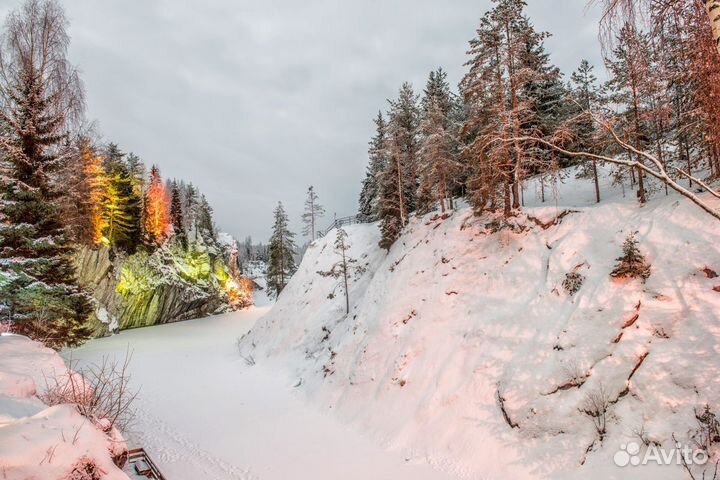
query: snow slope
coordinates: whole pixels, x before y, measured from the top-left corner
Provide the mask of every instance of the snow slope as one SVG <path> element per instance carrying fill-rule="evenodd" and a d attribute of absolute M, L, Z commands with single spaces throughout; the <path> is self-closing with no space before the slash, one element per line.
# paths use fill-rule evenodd
<path fill-rule="evenodd" d="M 119 480 L 129 478 L 113 464 L 110 449 L 117 449 L 119 445 L 112 445 L 110 439 L 85 418 L 71 405 L 46 406 L 36 395 L 44 386 L 46 377 L 67 375 L 67 369 L 61 357 L 54 351 L 24 337 L 12 335 L 0 335 L 0 478 L 11 480 L 44 479 L 65 479 L 80 459 L 87 456 L 106 474 L 102 478 L 108 480 Z"/>
<path fill-rule="evenodd" d="M 709 278 L 703 269 L 720 270 L 717 222 L 678 196 L 659 190 L 643 208 L 603 182 L 604 202 L 594 206 L 591 182 L 570 177 L 560 187 L 556 206 L 543 206 L 526 191 L 529 207 L 498 231 L 494 217 L 475 217 L 464 207 L 443 218 L 433 215 L 413 220 L 389 254 L 379 249 L 377 225 L 348 226 L 352 256 L 366 269 L 353 277 L 350 288 L 351 310 L 347 316 L 338 280 L 316 273 L 328 270 L 339 258 L 333 250 L 334 232 L 310 246 L 299 269 L 275 305 L 241 341 L 241 354 L 258 362 L 289 370 L 308 399 L 362 430 L 370 432 L 385 446 L 401 453 L 411 462 L 428 462 L 445 471 L 467 478 L 683 478 L 681 466 L 615 466 L 612 458 L 622 444 L 642 438 L 671 449 L 671 434 L 686 443 L 699 427 L 695 415 L 707 405 L 719 410 L 720 323 L 720 278 Z M 640 248 L 653 267 L 649 281 L 614 282 L 609 276 L 627 233 L 637 232 Z M 601 391 L 609 402 L 607 432 L 600 440 L 586 402 Z M 567 273 L 578 272 L 586 278 L 579 292 L 572 297 L 561 287 Z M 555 225 L 548 223 L 568 210 Z"/>

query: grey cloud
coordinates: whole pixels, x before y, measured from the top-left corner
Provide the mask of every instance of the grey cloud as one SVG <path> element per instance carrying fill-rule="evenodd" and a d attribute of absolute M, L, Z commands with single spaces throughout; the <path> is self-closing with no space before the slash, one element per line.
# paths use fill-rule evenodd
<path fill-rule="evenodd" d="M 81 67 L 87 90 L 89 116 L 99 120 L 102 134 L 150 163 L 157 163 L 165 176 L 181 177 L 197 184 L 208 195 L 220 227 L 239 237 L 249 234 L 264 240 L 269 235 L 272 210 L 279 199 L 285 203 L 297 230 L 306 188 L 313 183 L 331 218 L 335 211 L 339 216 L 353 213 L 365 165 L 368 138 L 372 135 L 372 119 L 405 79 L 421 90 L 428 72 L 441 65 L 455 84 L 463 74 L 466 45 L 489 1 L 458 0 L 451 2 L 424 0 L 315 1 L 277 0 L 270 1 L 214 0 L 200 2 L 161 0 L 86 1 L 62 0 L 71 22 L 71 59 Z M 554 62 L 568 73 L 585 57 L 600 65 L 596 33 L 597 11 L 585 12 L 583 0 L 530 0 L 529 13 L 537 28 L 554 32 L 547 43 Z M 0 15 L 17 5 L 17 1 L 0 0 Z"/>

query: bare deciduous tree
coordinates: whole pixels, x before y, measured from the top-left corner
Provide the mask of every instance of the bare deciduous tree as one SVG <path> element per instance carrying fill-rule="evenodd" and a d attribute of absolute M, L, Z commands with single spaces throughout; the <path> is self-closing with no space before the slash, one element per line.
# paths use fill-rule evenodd
<path fill-rule="evenodd" d="M 614 129 L 612 119 L 602 117 L 598 114 L 593 112 L 584 112 L 585 115 L 589 115 L 607 135 L 608 141 L 618 148 L 633 155 L 636 159 L 625 159 L 612 156 L 581 151 L 574 151 L 562 146 L 568 143 L 570 133 L 564 129 L 560 128 L 551 139 L 527 136 L 518 140 L 537 142 L 552 148 L 561 153 L 570 157 L 584 157 L 630 168 L 635 168 L 655 178 L 668 186 L 695 204 L 712 216 L 720 221 L 720 212 L 714 208 L 712 204 L 702 199 L 695 193 L 682 185 L 677 181 L 677 177 L 689 178 L 705 192 L 716 198 L 720 198 L 719 194 L 700 178 L 694 177 L 679 167 L 669 167 L 676 175 L 671 175 L 668 171 L 665 164 L 654 155 L 639 149 L 622 139 L 619 133 Z M 495 142 L 508 141 L 501 138 L 495 138 Z M 644 159 L 641 163 L 638 158 Z"/>

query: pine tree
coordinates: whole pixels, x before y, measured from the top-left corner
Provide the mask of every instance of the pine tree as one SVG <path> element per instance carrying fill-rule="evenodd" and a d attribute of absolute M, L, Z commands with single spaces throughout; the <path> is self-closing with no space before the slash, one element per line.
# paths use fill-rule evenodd
<path fill-rule="evenodd" d="M 341 257 L 341 261 L 339 263 L 339 272 L 342 276 L 346 303 L 346 314 L 349 313 L 349 300 L 348 271 L 348 264 L 355 261 L 349 257 L 347 253 L 350 246 L 348 242 L 348 236 L 344 229 L 338 227 L 334 246 L 336 250 Z"/>
<path fill-rule="evenodd" d="M 380 110 L 378 115 L 374 121 L 376 126 L 376 132 L 371 140 L 368 153 L 369 157 L 369 162 L 366 171 L 366 175 L 363 181 L 362 188 L 359 200 L 359 214 L 367 221 L 376 221 L 379 215 L 378 206 L 381 188 L 381 177 L 387 166 L 386 146 L 387 142 L 387 124 Z"/>
<path fill-rule="evenodd" d="M 573 134 L 575 141 L 574 149 L 591 153 L 596 153 L 595 143 L 596 129 L 595 123 L 591 115 L 599 106 L 601 99 L 601 93 L 597 83 L 597 79 L 593 72 L 594 68 L 587 60 L 583 59 L 576 71 L 571 74 L 572 95 L 574 102 L 576 119 L 573 124 Z M 596 203 L 600 202 L 599 182 L 596 159 L 592 157 L 589 162 L 586 161 L 584 165 L 589 165 L 591 169 L 585 169 L 584 176 L 592 176 L 594 184 Z"/>
<path fill-rule="evenodd" d="M 336 238 L 334 243 L 335 251 L 341 258 L 327 271 L 318 271 L 317 273 L 325 277 L 341 278 L 342 282 L 340 286 L 344 293 L 345 298 L 346 314 L 349 313 L 349 279 L 353 272 L 360 273 L 364 271 L 364 267 L 356 265 L 357 260 L 349 256 L 349 252 L 350 246 L 347 233 L 343 228 L 337 228 Z M 332 294 L 334 297 L 334 288 Z"/>
<path fill-rule="evenodd" d="M 398 99 L 390 102 L 391 106 L 384 152 L 387 159 L 386 167 L 380 177 L 380 194 L 378 206 L 381 234 L 380 246 L 388 250 L 398 237 L 409 220 L 409 213 L 416 208 L 416 195 L 418 187 L 418 129 L 419 111 L 417 105 L 417 98 L 410 84 L 406 82 L 401 88 Z"/>
<path fill-rule="evenodd" d="M 418 152 L 419 146 L 418 141 L 420 114 L 418 106 L 418 99 L 410 83 L 406 82 L 401 86 L 397 100 L 390 101 L 390 107 L 388 130 L 388 137 L 389 149 L 397 154 L 397 158 L 401 163 L 403 194 L 406 212 L 412 212 L 415 208 L 415 195 L 418 185 Z"/>
<path fill-rule="evenodd" d="M 318 201 L 318 197 L 314 190 L 314 186 L 309 186 L 304 208 L 306 209 L 302 215 L 302 221 L 305 225 L 303 229 L 303 235 L 308 236 L 308 234 L 313 242 L 316 238 L 317 221 L 324 216 L 325 212 L 324 208 Z"/>
<path fill-rule="evenodd" d="M 466 152 L 472 172 L 467 182 L 471 201 L 477 213 L 488 207 L 494 208 L 498 200 L 502 199 L 504 216 L 509 216 L 512 208 L 520 207 L 520 185 L 527 171 L 537 168 L 538 158 L 533 158 L 533 146 L 521 140 L 522 136 L 535 134 L 538 123 L 538 98 L 528 94 L 528 87 L 543 81 L 547 73 L 543 68 L 544 64 L 538 56 L 539 48 L 547 34 L 536 32 L 524 14 L 525 2 L 521 0 L 493 0 L 495 6 L 482 17 L 476 36 L 470 42 L 470 59 L 466 64 L 471 68 L 462 80 L 461 87 L 468 111 L 463 129 L 463 136 L 467 144 Z"/>
<path fill-rule="evenodd" d="M 72 246 L 58 206 L 64 195 L 56 181 L 59 168 L 65 163 L 78 160 L 67 137 L 74 120 L 82 115 L 82 92 L 76 71 L 66 58 L 68 39 L 64 12 L 56 1 L 29 0 L 8 16 L 5 34 L 0 45 L 0 63 L 2 70 L 0 77 L 0 157 L 3 171 L 0 196 L 0 309 L 3 322 L 8 322 L 12 330 L 26 334 L 53 347 L 79 344 L 90 335 L 86 320 L 92 309 L 88 293 L 78 287 L 72 260 Z"/>
<path fill-rule="evenodd" d="M 279 202 L 274 212 L 274 224 L 269 246 L 269 260 L 267 270 L 267 283 L 269 291 L 277 297 L 287 284 L 290 278 L 296 272 L 296 266 L 294 256 L 296 253 L 296 247 L 294 241 L 295 234 L 290 232 L 288 224 L 288 217 L 281 202 Z"/>
<path fill-rule="evenodd" d="M 624 128 L 632 135 L 630 141 L 637 150 L 643 151 L 648 134 L 644 120 L 647 112 L 643 97 L 646 92 L 645 83 L 649 74 L 650 64 L 647 39 L 646 35 L 638 31 L 632 23 L 626 23 L 619 33 L 616 46 L 612 52 L 612 56 L 604 60 L 611 76 L 607 83 L 607 88 L 611 93 L 610 100 L 623 108 Z M 642 171 L 638 169 L 631 169 L 631 182 L 634 183 L 637 177 L 638 193 L 638 200 L 643 204 L 646 200 L 646 193 Z M 643 163 L 642 155 L 635 155 L 634 161 Z"/>
<path fill-rule="evenodd" d="M 422 141 L 419 153 L 421 179 L 416 201 L 418 214 L 422 215 L 432 210 L 432 206 L 436 203 L 440 206 L 441 212 L 445 212 L 446 208 L 452 208 L 450 186 L 458 172 L 459 168 L 454 158 L 453 144 L 454 140 L 449 128 L 448 114 L 443 109 L 442 96 L 437 96 L 429 101 L 421 127 Z"/>
<path fill-rule="evenodd" d="M 173 237 L 183 248 L 187 248 L 187 236 L 185 231 L 184 220 L 180 191 L 175 181 L 174 180 L 171 184 L 170 222 L 172 226 L 173 233 Z"/>
<path fill-rule="evenodd" d="M 158 166 L 153 165 L 151 168 L 150 180 L 147 191 L 145 195 L 144 208 L 144 222 L 146 234 L 150 243 L 156 245 L 162 244 L 167 237 L 170 224 L 170 216 L 167 191 L 161 177 Z"/>
<path fill-rule="evenodd" d="M 400 235 L 407 222 L 407 206 L 404 200 L 402 184 L 401 180 L 404 175 L 400 155 L 396 149 L 392 149 L 385 173 L 384 171 L 382 178 L 381 193 L 379 204 L 379 210 L 381 237 L 379 247 L 389 250 Z"/>

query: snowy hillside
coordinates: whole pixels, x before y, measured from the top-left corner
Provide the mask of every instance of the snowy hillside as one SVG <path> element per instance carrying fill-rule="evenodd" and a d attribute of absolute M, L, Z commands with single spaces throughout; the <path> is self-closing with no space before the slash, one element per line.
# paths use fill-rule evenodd
<path fill-rule="evenodd" d="M 464 207 L 443 218 L 435 214 L 413 220 L 388 254 L 379 248 L 377 225 L 349 226 L 350 255 L 365 269 L 353 275 L 350 286 L 350 314 L 345 316 L 345 303 L 338 279 L 320 275 L 339 259 L 333 247 L 334 232 L 315 242 L 275 306 L 241 341 L 241 353 L 247 360 L 282 364 L 291 369 L 294 383 L 313 401 L 404 454 L 409 462 L 430 463 L 442 470 L 472 478 L 683 478 L 682 466 L 616 466 L 612 458 L 628 441 L 672 448 L 672 434 L 685 445 L 698 441 L 698 419 L 707 404 L 715 412 L 720 406 L 720 384 L 714 380 L 720 360 L 720 278 L 713 278 L 720 269 L 717 222 L 678 196 L 660 191 L 644 207 L 605 186 L 606 201 L 592 206 L 592 185 L 572 177 L 560 189 L 558 205 L 529 207 L 505 225 L 493 217 L 476 217 Z M 610 274 L 626 237 L 636 231 L 640 249 L 653 267 L 648 281 L 611 279 Z M 585 278 L 578 292 L 571 296 L 562 285 L 570 272 Z M 606 416 L 592 409 L 592 399 L 607 404 Z M 601 417 L 606 417 L 606 433 L 599 434 Z"/>
<path fill-rule="evenodd" d="M 64 362 L 58 353 L 22 336 L 0 335 L 0 466 L 1 478 L 11 480 L 42 479 L 79 479 L 102 478 L 108 480 L 119 480 L 128 478 L 113 462 L 113 456 L 120 458 L 126 450 L 124 442 L 103 432 L 85 417 L 80 414 L 75 406 L 70 404 L 47 405 L 37 397 L 43 394 L 46 380 L 52 385 L 52 377 L 61 379 L 69 373 Z"/>

